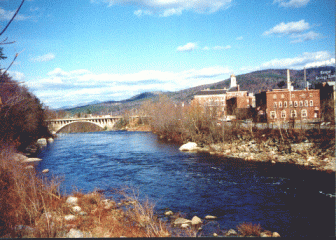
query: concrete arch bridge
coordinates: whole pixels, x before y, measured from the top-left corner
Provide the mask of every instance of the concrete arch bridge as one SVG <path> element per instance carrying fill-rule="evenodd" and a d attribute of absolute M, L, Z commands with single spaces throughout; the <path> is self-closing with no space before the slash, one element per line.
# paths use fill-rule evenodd
<path fill-rule="evenodd" d="M 46 120 L 48 127 L 51 132 L 58 132 L 63 128 L 71 124 L 76 123 L 90 123 L 98 126 L 103 129 L 110 130 L 112 130 L 116 122 L 117 122 L 123 117 L 119 116 L 109 116 L 107 117 L 98 117 L 78 118 L 57 119 L 54 119 Z"/>

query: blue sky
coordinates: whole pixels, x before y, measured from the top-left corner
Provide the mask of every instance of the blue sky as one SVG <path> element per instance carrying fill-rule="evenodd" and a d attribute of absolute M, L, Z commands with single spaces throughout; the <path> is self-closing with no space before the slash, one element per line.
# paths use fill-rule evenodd
<path fill-rule="evenodd" d="M 17 41 L 13 44 L 2 46 L 8 59 L 0 62 L 2 68 L 7 68 L 16 53 L 20 55 L 9 71 L 15 79 L 23 82 L 47 107 L 56 108 L 94 101 L 122 100 L 147 91 L 174 91 L 227 79 L 233 73 L 237 75 L 263 69 L 279 68 L 302 69 L 308 67 L 327 65 L 335 65 L 335 0 L 162 0 L 39 0 L 26 0 L 17 17 L 0 40 L 8 37 L 8 41 Z M 4 27 L 22 0 L 0 0 L 0 29 Z"/>

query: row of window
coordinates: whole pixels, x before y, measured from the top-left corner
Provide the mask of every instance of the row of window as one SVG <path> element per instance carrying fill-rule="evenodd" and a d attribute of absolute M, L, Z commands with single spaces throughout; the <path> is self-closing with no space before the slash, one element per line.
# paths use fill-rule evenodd
<path fill-rule="evenodd" d="M 302 98 L 304 98 L 307 96 L 305 95 L 307 94 L 304 93 L 300 94 L 301 99 Z M 291 98 L 295 98 L 297 96 L 295 94 L 291 94 Z M 277 95 L 275 94 L 273 94 L 273 99 L 277 99 Z M 280 97 L 283 99 L 285 98 L 285 95 L 283 94 L 282 93 Z M 309 93 L 309 97 L 313 97 L 313 93 Z"/>
<path fill-rule="evenodd" d="M 306 118 L 308 115 L 307 111 L 306 109 L 302 109 L 301 112 L 301 116 L 302 118 Z M 297 111 L 295 110 L 291 110 L 290 114 L 291 118 L 296 118 L 297 116 Z M 277 117 L 277 115 L 275 111 L 271 111 L 270 114 L 271 119 L 276 119 Z M 286 114 L 287 114 L 285 110 L 284 110 L 282 111 L 281 112 L 281 118 L 286 118 Z M 314 116 L 315 119 L 316 117 L 317 119 L 318 115 L 315 111 Z"/>
<path fill-rule="evenodd" d="M 308 100 L 303 101 L 305 102 L 301 101 L 294 101 L 294 107 L 299 107 L 297 106 L 304 107 L 302 106 L 308 107 Z M 279 102 L 274 102 L 273 107 L 276 108 L 279 106 L 279 108 L 282 108 L 284 106 L 286 109 L 287 107 L 287 101 L 284 101 L 283 105 L 281 101 Z M 310 100 L 309 102 L 309 106 L 314 106 L 313 101 L 314 100 Z M 293 107 L 293 101 L 289 101 L 289 107 Z"/>

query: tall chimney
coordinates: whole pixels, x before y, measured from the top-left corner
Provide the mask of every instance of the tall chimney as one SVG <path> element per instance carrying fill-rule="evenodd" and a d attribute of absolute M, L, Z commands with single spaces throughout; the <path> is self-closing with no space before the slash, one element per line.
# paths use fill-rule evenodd
<path fill-rule="evenodd" d="M 290 92 L 291 88 L 290 77 L 290 72 L 288 68 L 287 71 L 287 88 Z"/>
<path fill-rule="evenodd" d="M 231 81 L 230 88 L 236 87 L 237 86 L 236 83 L 236 78 L 234 74 L 231 74 Z"/>

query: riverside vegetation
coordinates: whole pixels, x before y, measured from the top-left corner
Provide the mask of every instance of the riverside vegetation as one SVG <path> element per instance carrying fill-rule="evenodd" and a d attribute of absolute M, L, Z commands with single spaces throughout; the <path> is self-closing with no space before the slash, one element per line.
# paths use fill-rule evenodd
<path fill-rule="evenodd" d="M 143 110 L 147 116 L 152 116 L 148 119 L 151 130 L 161 138 L 181 143 L 192 142 L 197 143 L 196 151 L 205 151 L 227 157 L 234 157 L 244 159 L 248 161 L 259 161 L 275 163 L 280 162 L 296 164 L 308 168 L 330 172 L 335 172 L 336 163 L 335 152 L 335 132 L 333 128 L 327 128 L 321 129 L 320 127 L 308 128 L 302 124 L 300 128 L 295 128 L 283 129 L 279 123 L 275 123 L 279 128 L 269 128 L 268 125 L 264 128 L 259 128 L 251 122 L 247 123 L 237 122 L 218 122 L 216 119 L 216 109 L 204 109 L 198 105 L 189 105 L 183 107 L 174 103 L 169 98 L 163 97 L 156 101 L 148 102 L 143 105 Z"/>

